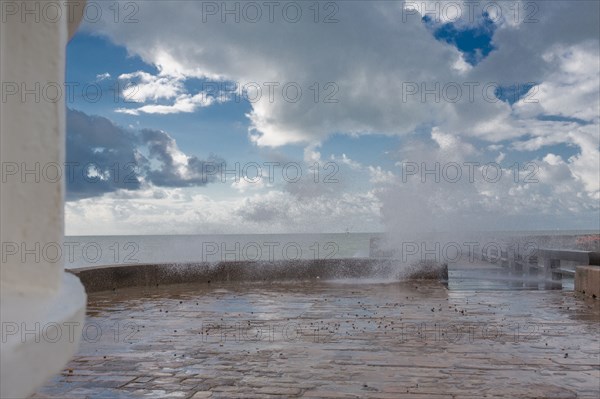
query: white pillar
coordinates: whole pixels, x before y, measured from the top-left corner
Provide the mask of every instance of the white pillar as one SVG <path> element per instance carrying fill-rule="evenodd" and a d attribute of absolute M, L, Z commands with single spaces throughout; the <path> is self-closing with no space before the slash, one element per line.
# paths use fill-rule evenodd
<path fill-rule="evenodd" d="M 85 314 L 85 293 L 78 279 L 64 271 L 64 239 L 65 143 L 65 91 L 64 80 L 66 47 L 69 31 L 76 27 L 83 9 L 83 1 L 77 7 L 71 2 L 63 2 L 29 1 L 25 2 L 2 1 L 0 13 L 0 80 L 1 84 L 0 115 L 0 236 L 2 256 L 0 266 L 0 309 L 2 338 L 0 344 L 0 397 L 20 398 L 29 396 L 49 377 L 61 370 L 77 348 Z M 56 171 L 61 172 L 62 178 L 56 179 Z"/>

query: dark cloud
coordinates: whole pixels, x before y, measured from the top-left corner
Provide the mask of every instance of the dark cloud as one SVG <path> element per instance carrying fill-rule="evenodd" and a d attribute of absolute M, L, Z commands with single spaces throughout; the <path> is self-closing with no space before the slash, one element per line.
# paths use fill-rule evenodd
<path fill-rule="evenodd" d="M 137 132 L 120 127 L 104 117 L 88 115 L 83 112 L 69 109 L 67 113 L 67 162 L 64 174 L 67 178 L 67 201 L 98 196 L 119 190 L 139 190 L 144 182 L 150 183 L 156 186 L 175 187 L 203 186 L 220 176 L 219 172 L 226 162 L 212 154 L 208 160 L 202 160 L 194 156 L 188 156 L 179 150 L 175 140 L 165 132 L 147 129 Z"/>
<path fill-rule="evenodd" d="M 177 148 L 175 140 L 166 133 L 162 131 L 144 129 L 141 132 L 141 138 L 147 147 L 149 152 L 149 157 L 159 162 L 162 166 L 158 169 L 153 169 L 147 168 L 146 173 L 148 180 L 158 186 L 175 187 L 198 186 L 204 185 L 215 180 L 220 174 L 221 169 L 225 164 L 224 160 L 213 155 L 210 156 L 208 160 L 201 160 L 194 156 L 187 157 L 187 164 L 183 166 L 175 158 L 182 153 Z"/>
<path fill-rule="evenodd" d="M 134 133 L 121 128 L 115 125 L 108 119 L 97 116 L 92 116 L 76 110 L 67 110 L 67 174 L 67 199 L 72 200 L 97 196 L 120 189 L 135 190 L 140 189 L 141 181 L 134 168 L 137 164 L 136 147 L 139 143 L 139 139 Z"/>

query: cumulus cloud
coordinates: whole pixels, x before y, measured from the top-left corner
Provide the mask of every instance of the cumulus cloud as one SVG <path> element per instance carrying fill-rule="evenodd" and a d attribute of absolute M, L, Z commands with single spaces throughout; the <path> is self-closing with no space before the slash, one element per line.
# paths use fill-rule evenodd
<path fill-rule="evenodd" d="M 246 176 L 242 176 L 240 179 L 235 180 L 231 183 L 231 187 L 235 189 L 241 193 L 245 193 L 251 191 L 259 190 L 269 186 L 266 182 L 269 176 L 256 176 L 250 177 Z"/>
<path fill-rule="evenodd" d="M 600 94 L 598 89 L 600 85 L 600 52 L 597 42 L 589 41 L 578 45 L 567 47 L 559 45 L 547 51 L 543 56 L 547 62 L 556 65 L 555 69 L 548 77 L 546 81 L 542 82 L 531 90 L 536 90 L 536 102 L 520 102 L 515 105 L 515 112 L 522 117 L 548 116 L 547 115 L 564 117 L 584 123 L 598 123 L 599 115 L 598 110 L 600 103 Z"/>
<path fill-rule="evenodd" d="M 107 119 L 99 116 L 91 116 L 79 111 L 67 110 L 67 165 L 69 169 L 65 175 L 67 179 L 67 199 L 72 199 L 97 196 L 107 192 L 112 192 L 120 189 L 131 190 L 138 190 L 142 184 L 142 180 L 132 172 L 139 159 L 139 154 L 136 149 L 139 142 L 138 138 L 133 132 L 120 128 Z"/>
<path fill-rule="evenodd" d="M 332 154 L 330 158 L 332 159 L 330 160 L 337 162 L 341 164 L 347 165 L 350 169 L 357 170 L 361 169 L 363 166 L 358 162 L 351 159 L 344 153 L 339 157 Z"/>
<path fill-rule="evenodd" d="M 144 104 L 136 107 L 124 107 L 116 109 L 116 112 L 133 115 L 148 114 L 157 114 L 190 113 L 201 107 L 208 107 L 216 101 L 223 101 L 223 96 L 211 96 L 205 90 L 195 94 L 190 94 L 185 87 L 185 76 L 179 75 L 175 76 L 159 74 L 155 75 L 142 71 L 136 71 L 131 73 L 121 74 L 119 78 L 119 84 L 122 89 L 120 94 L 125 102 Z"/>
<path fill-rule="evenodd" d="M 148 100 L 170 99 L 175 97 L 183 91 L 183 85 L 181 79 L 170 76 L 156 76 L 143 71 L 138 71 L 119 75 L 119 82 L 123 87 L 121 95 L 129 101 L 138 102 L 144 102 Z"/>
<path fill-rule="evenodd" d="M 370 182 L 376 184 L 389 184 L 393 183 L 396 177 L 393 172 L 384 170 L 379 166 L 375 167 L 373 166 L 369 166 L 368 169 L 370 176 Z"/>
<path fill-rule="evenodd" d="M 568 223 L 572 226 L 587 225 L 597 219 L 599 209 L 597 195 L 594 191 L 588 191 L 584 181 L 576 177 L 577 157 L 567 160 L 550 152 L 541 159 L 501 166 L 488 158 L 490 154 L 463 143 L 457 136 L 448 133 L 432 132 L 431 143 L 416 141 L 402 148 L 396 155 L 400 159 L 395 179 L 377 194 L 382 203 L 382 217 L 389 229 L 399 234 L 408 232 L 419 233 L 438 231 L 512 230 L 532 226 L 541 229 L 548 229 L 557 223 Z"/>
<path fill-rule="evenodd" d="M 209 97 L 204 93 L 199 93 L 195 95 L 191 95 L 186 93 L 178 96 L 173 104 L 149 104 L 141 106 L 137 108 L 119 108 L 115 110 L 116 112 L 134 115 L 140 115 L 141 113 L 150 114 L 174 114 L 183 112 L 188 113 L 193 112 L 199 108 L 203 107 L 207 107 L 214 103 L 213 97 Z"/>
<path fill-rule="evenodd" d="M 449 11 L 429 25 L 421 20 L 428 10 L 445 7 L 446 2 L 418 2 L 426 8 L 406 13 L 408 2 L 359 2 L 338 2 L 337 23 L 315 23 L 307 2 L 302 4 L 304 16 L 296 24 L 283 20 L 279 8 L 272 23 L 265 14 L 259 23 L 222 21 L 222 15 L 207 15 L 200 2 L 146 2 L 139 7 L 138 24 L 101 24 L 92 28 L 159 69 L 158 75 L 130 74 L 141 83 L 138 107 L 116 110 L 130 114 L 191 112 L 213 104 L 211 97 L 189 92 L 185 86 L 186 79 L 195 78 L 243 84 L 254 82 L 263 88 L 263 94 L 248 111 L 249 139 L 261 148 L 297 144 L 305 147 L 304 160 L 318 162 L 323 158 L 319 147 L 331 134 L 366 135 L 374 133 L 404 137 L 402 147 L 396 154 L 399 163 L 413 160 L 444 163 L 474 161 L 484 164 L 491 160 L 530 159 L 539 169 L 540 183 L 515 182 L 511 170 L 503 169 L 503 178 L 497 182 L 417 184 L 404 184 L 400 171 L 359 165 L 342 153 L 339 164 L 369 176 L 374 184 L 390 186 L 343 200 L 341 187 L 311 186 L 306 179 L 285 186 L 270 196 L 246 198 L 244 205 L 226 205 L 235 220 L 298 223 L 300 215 L 315 215 L 317 210 L 335 215 L 353 210 L 345 201 L 382 206 L 382 217 L 392 228 L 437 229 L 460 225 L 476 228 L 548 227 L 561 220 L 582 222 L 598 215 L 599 183 L 599 71 L 600 3 L 593 1 L 569 2 L 543 1 L 494 2 L 486 17 L 479 11 L 473 19 L 458 18 Z M 157 132 L 149 142 L 162 148 L 153 152 L 153 158 L 167 169 L 149 175 L 158 182 L 176 181 L 181 185 L 199 178 L 197 166 L 203 162 L 181 154 L 181 150 Z M 490 52 L 466 54 L 454 36 L 450 41 L 435 35 L 436 30 L 445 27 L 451 36 L 485 27 L 486 19 L 494 21 L 486 35 Z M 519 84 L 518 98 L 507 100 L 497 93 Z M 569 146 L 576 154 L 567 158 L 556 154 L 550 146 Z M 179 21 L 167 30 L 156 30 L 163 20 Z M 292 198 L 311 205 L 313 210 L 285 202 Z M 131 159 L 134 147 L 127 145 L 122 157 Z M 272 102 L 264 84 L 275 83 Z M 454 2 L 467 9 L 468 2 Z M 291 99 L 300 87 L 302 95 Z"/>
<path fill-rule="evenodd" d="M 303 17 L 296 23 L 289 23 L 276 10 L 273 22 L 265 15 L 255 24 L 243 19 L 236 24 L 231 14 L 224 23 L 219 9 L 215 15 L 208 14 L 201 4 L 182 2 L 174 6 L 159 2 L 144 4 L 139 11 L 139 24 L 104 24 L 99 31 L 159 69 L 160 77 L 146 78 L 148 89 L 146 98 L 151 98 L 163 80 L 191 77 L 259 84 L 264 92 L 248 114 L 251 139 L 260 146 L 278 146 L 293 143 L 311 145 L 322 141 L 331 133 L 361 134 L 380 133 L 404 135 L 425 124 L 494 142 L 531 134 L 515 116 L 509 103 L 497 100 L 487 84 L 505 86 L 528 82 L 545 82 L 551 92 L 558 62 L 547 54 L 559 47 L 566 49 L 589 41 L 588 50 L 598 47 L 598 2 L 581 2 L 575 7 L 563 2 L 497 2 L 484 10 L 459 1 L 459 12 L 443 2 L 341 2 L 335 16 L 337 23 L 315 23 L 310 10 L 303 4 Z M 466 66 L 456 43 L 451 40 L 437 40 L 421 17 L 432 13 L 438 26 L 450 26 L 458 32 L 483 26 L 493 26 L 493 51 L 473 68 Z M 148 104 L 138 109 L 119 111 L 137 114 L 141 112 L 158 113 L 191 112 L 204 104 L 188 94 L 171 104 Z M 298 101 L 290 101 L 282 89 L 291 82 L 303 91 Z M 447 90 L 454 90 L 457 83 L 463 92 L 457 103 L 447 101 Z M 594 64 L 581 59 L 573 68 L 595 73 Z M 165 31 L 154 28 L 167 18 L 180 22 Z M 274 101 L 270 101 L 265 85 L 268 81 L 276 84 Z M 422 95 L 426 90 L 435 88 L 439 95 Z M 355 26 L 368 26 L 368 34 L 356 29 Z M 411 7 L 417 11 L 414 15 L 405 11 Z M 592 51 L 587 57 L 592 61 L 596 54 Z M 548 98 L 542 89 L 540 101 Z M 471 96 L 472 83 L 478 83 Z"/>
<path fill-rule="evenodd" d="M 203 186 L 215 180 L 225 163 L 223 159 L 212 155 L 205 161 L 193 155 L 187 155 L 179 149 L 175 140 L 166 132 L 146 129 L 137 131 L 122 128 L 105 118 L 97 116 L 92 116 L 76 110 L 67 110 L 67 158 L 65 175 L 67 179 L 67 200 L 73 200 L 97 196 L 121 190 L 130 191 L 137 191 L 150 184 L 161 187 L 176 187 Z"/>
<path fill-rule="evenodd" d="M 111 77 L 110 73 L 106 72 L 107 73 L 104 73 L 96 75 L 96 79 L 98 82 L 101 81 L 106 80 L 111 78 Z"/>
<path fill-rule="evenodd" d="M 195 156 L 189 156 L 182 152 L 178 147 L 175 140 L 165 132 L 153 130 L 145 129 L 141 131 L 141 137 L 148 149 L 150 158 L 157 160 L 160 164 L 160 168 L 156 169 L 148 167 L 146 173 L 148 180 L 159 186 L 173 187 L 194 186 L 204 185 L 208 182 L 213 181 L 217 178 L 217 174 L 225 164 L 224 160 L 213 156 L 207 160 L 201 160 Z"/>
<path fill-rule="evenodd" d="M 302 201 L 290 193 L 274 190 L 245 197 L 216 198 L 192 192 L 188 189 L 176 188 L 157 189 L 149 188 L 137 192 L 135 197 L 123 196 L 124 192 L 114 192 L 95 199 L 88 198 L 66 203 L 65 212 L 68 235 L 114 234 L 116 228 L 122 234 L 150 234 L 159 231 L 164 234 L 196 234 L 245 233 L 249 234 L 264 233 L 306 232 L 340 232 L 353 225 L 360 231 L 377 231 L 381 229 L 379 214 L 379 200 L 372 192 L 358 193 L 344 193 L 337 197 L 306 198 Z"/>
<path fill-rule="evenodd" d="M 206 23 L 194 23 L 203 18 L 201 4 L 181 3 L 181 8 L 154 2 L 140 8 L 140 25 L 127 27 L 107 24 L 102 33 L 159 68 L 162 74 L 179 74 L 198 78 L 217 77 L 222 80 L 238 82 L 242 86 L 253 81 L 264 88 L 262 97 L 254 103 L 248 115 L 252 140 L 260 146 L 277 146 L 292 143 L 308 144 L 325 139 L 329 133 L 338 132 L 361 134 L 376 132 L 402 134 L 410 132 L 431 116 L 437 114 L 440 122 L 454 112 L 449 104 L 422 102 L 418 95 L 408 101 L 402 100 L 406 82 L 452 82 L 463 78 L 451 66 L 460 54 L 456 48 L 436 40 L 418 18 L 411 18 L 402 24 L 402 9 L 393 4 L 357 2 L 340 4 L 338 24 L 317 23 L 307 17 L 294 24 L 283 21 L 256 23 L 222 23 L 220 18 L 209 18 Z M 469 113 L 470 118 L 482 119 L 497 112 L 497 105 L 482 103 L 478 112 Z M 182 22 L 167 31 L 157 32 L 152 21 L 172 18 Z M 275 81 L 275 101 L 269 101 L 264 85 Z M 369 34 L 363 34 L 354 28 L 369 25 Z M 296 100 L 297 87 L 303 94 Z M 205 37 L 211 40 L 196 40 Z M 305 6 L 304 13 L 310 12 Z"/>

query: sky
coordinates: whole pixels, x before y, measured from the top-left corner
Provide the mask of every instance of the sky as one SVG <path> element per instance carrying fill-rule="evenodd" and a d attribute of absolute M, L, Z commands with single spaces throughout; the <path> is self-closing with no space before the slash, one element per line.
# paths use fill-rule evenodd
<path fill-rule="evenodd" d="M 73 169 L 67 182 L 66 229 L 67 235 L 374 232 L 385 231 L 532 230 L 600 229 L 600 3 L 596 1 L 504 1 L 500 2 L 368 1 L 228 2 L 128 2 L 89 2 L 82 26 L 68 45 L 66 82 L 72 89 L 67 99 L 67 160 Z"/>

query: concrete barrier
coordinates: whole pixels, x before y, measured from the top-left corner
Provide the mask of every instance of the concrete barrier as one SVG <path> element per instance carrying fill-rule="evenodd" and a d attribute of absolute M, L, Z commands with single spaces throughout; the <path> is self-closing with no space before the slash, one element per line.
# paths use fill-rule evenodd
<path fill-rule="evenodd" d="M 267 262 L 227 261 L 212 263 L 205 262 L 189 263 L 137 264 L 102 266 L 68 270 L 79 277 L 87 293 L 133 287 L 153 287 L 172 284 L 191 283 L 208 284 L 218 282 L 263 282 L 296 280 L 301 281 L 358 278 L 403 279 L 436 279 L 445 283 L 448 278 L 447 265 L 418 265 L 408 268 L 392 259 L 348 258 L 342 259 L 286 260 Z"/>
<path fill-rule="evenodd" d="M 71 271 L 80 278 L 87 292 L 103 291 L 129 287 L 142 287 L 186 283 L 203 283 L 235 281 L 245 282 L 302 279 L 331 278 L 336 276 L 357 277 L 374 274 L 382 274 L 387 275 L 385 265 L 381 264 L 376 264 L 365 259 L 342 262 L 330 260 L 326 262 L 322 260 L 306 261 L 250 262 L 238 262 L 234 261 L 211 263 L 204 262 L 192 263 L 174 263 L 118 265 L 78 269 Z"/>
<path fill-rule="evenodd" d="M 579 292 L 587 296 L 594 298 L 600 298 L 600 267 L 596 266 L 576 266 L 575 281 L 575 291 Z"/>

